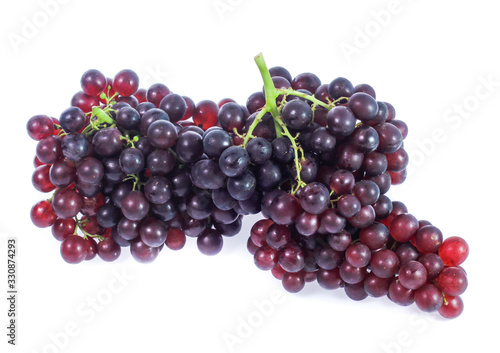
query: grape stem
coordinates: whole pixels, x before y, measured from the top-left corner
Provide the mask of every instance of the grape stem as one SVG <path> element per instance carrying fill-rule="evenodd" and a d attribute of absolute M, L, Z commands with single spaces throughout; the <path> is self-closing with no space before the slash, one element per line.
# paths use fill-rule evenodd
<path fill-rule="evenodd" d="M 304 159 L 303 150 L 296 142 L 296 138 L 292 136 L 282 119 L 276 103 L 278 96 L 282 94 L 296 94 L 302 97 L 303 93 L 290 90 L 286 90 L 286 93 L 282 90 L 278 90 L 275 86 L 266 64 L 262 53 L 259 53 L 254 59 L 260 71 L 264 84 L 264 88 L 266 104 L 256 117 L 249 129 L 243 143 L 244 148 L 248 142 L 252 137 L 252 132 L 262 119 L 263 115 L 269 112 L 272 116 L 274 121 L 277 137 L 286 136 L 291 142 L 295 154 L 294 159 L 296 171 L 296 178 L 297 184 L 295 188 L 292 187 L 292 195 L 296 193 L 299 189 L 305 185 L 301 178 L 300 174 L 302 169 L 299 156 L 299 149 L 302 153 L 302 159 Z M 304 95 L 304 98 L 312 98 L 313 102 L 320 101 L 315 98 L 308 95 Z"/>

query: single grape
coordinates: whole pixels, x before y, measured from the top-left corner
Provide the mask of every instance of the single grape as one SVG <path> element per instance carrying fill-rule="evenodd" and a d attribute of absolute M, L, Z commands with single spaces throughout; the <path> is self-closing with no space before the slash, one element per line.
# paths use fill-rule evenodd
<path fill-rule="evenodd" d="M 92 157 L 86 157 L 78 163 L 76 170 L 76 174 L 81 181 L 85 183 L 92 184 L 97 184 L 101 181 L 104 176 L 104 168 L 100 160 L 96 158 Z"/>
<path fill-rule="evenodd" d="M 125 69 L 116 74 L 113 81 L 113 88 L 116 92 L 122 96 L 130 96 L 134 94 L 137 90 L 139 85 L 139 78 L 137 74 L 133 71 L 128 69 Z"/>
<path fill-rule="evenodd" d="M 177 94 L 172 93 L 165 96 L 161 101 L 158 107 L 163 110 L 167 113 L 169 117 L 171 122 L 175 123 L 181 120 L 187 111 L 187 106 L 186 102 L 183 97 Z"/>
<path fill-rule="evenodd" d="M 231 146 L 223 151 L 220 157 L 219 162 L 220 169 L 224 175 L 230 177 L 234 177 L 242 174 L 246 171 L 248 166 L 250 162 L 250 158 L 247 151 L 243 148 L 239 146 Z"/>
<path fill-rule="evenodd" d="M 427 272 L 425 266 L 421 263 L 417 261 L 410 261 L 402 265 L 398 273 L 398 277 L 401 284 L 405 287 L 409 289 L 415 290 L 419 288 L 425 284 L 427 280 Z"/>
<path fill-rule="evenodd" d="M 312 121 L 313 113 L 311 107 L 307 103 L 300 100 L 293 100 L 287 103 L 286 103 L 282 111 L 283 120 L 287 126 L 293 129 L 301 129 L 305 127 Z"/>
<path fill-rule="evenodd" d="M 77 132 L 84 128 L 86 124 L 86 119 L 84 111 L 77 107 L 71 107 L 62 112 L 59 118 L 59 121 L 62 128 L 65 132 Z"/>
<path fill-rule="evenodd" d="M 163 222 L 157 219 L 153 218 L 149 218 L 143 221 L 139 229 L 140 238 L 147 246 L 152 247 L 158 247 L 162 245 L 166 241 L 167 237 L 167 228 Z"/>
<path fill-rule="evenodd" d="M 98 96 L 105 90 L 106 86 L 106 77 L 100 71 L 93 69 L 85 71 L 81 78 L 81 86 L 84 92 L 89 95 L 94 96 Z"/>
<path fill-rule="evenodd" d="M 53 198 L 52 205 L 54 212 L 59 218 L 73 218 L 79 213 L 83 203 L 81 197 L 75 190 L 67 188 L 63 188 L 58 190 L 55 194 Z"/>
<path fill-rule="evenodd" d="M 153 247 L 149 246 L 141 240 L 135 240 L 130 245 L 130 249 L 132 257 L 137 261 L 141 263 L 150 263 L 154 261 L 157 257 L 159 253 L 160 249 L 159 247 Z"/>
<path fill-rule="evenodd" d="M 218 115 L 219 109 L 216 103 L 207 99 L 196 104 L 193 114 L 193 120 L 196 125 L 206 130 L 216 124 L 218 120 Z"/>
<path fill-rule="evenodd" d="M 223 240 L 221 234 L 217 230 L 211 229 L 207 229 L 200 234 L 197 239 L 197 246 L 200 252 L 205 255 L 212 256 L 218 254 L 222 250 L 223 244 Z"/>
<path fill-rule="evenodd" d="M 389 278 L 393 276 L 397 273 L 399 269 L 400 263 L 398 256 L 393 251 L 386 249 L 382 249 L 372 254 L 370 262 L 370 266 L 373 273 L 379 277 L 384 278 Z"/>
<path fill-rule="evenodd" d="M 34 225 L 39 228 L 44 228 L 52 226 L 56 221 L 57 217 L 53 210 L 52 205 L 49 201 L 44 200 L 35 204 L 31 209 L 30 213 L 30 217 Z"/>
<path fill-rule="evenodd" d="M 451 296 L 445 295 L 443 304 L 439 310 L 438 309 L 439 314 L 445 318 L 451 319 L 460 316 L 463 311 L 464 305 L 462 299 L 458 296 Z"/>
<path fill-rule="evenodd" d="M 75 235 L 70 235 L 63 240 L 61 244 L 60 250 L 62 258 L 68 263 L 72 264 L 76 264 L 81 262 L 86 259 L 87 253 L 87 248 L 86 244 L 84 240 L 81 236 Z"/>
<path fill-rule="evenodd" d="M 438 311 L 441 307 L 443 303 L 443 296 L 441 292 L 435 285 L 431 284 L 426 284 L 416 290 L 414 296 L 415 302 L 419 309 L 425 312 L 431 312 Z"/>
<path fill-rule="evenodd" d="M 101 259 L 106 262 L 111 262 L 117 260 L 121 253 L 121 247 L 112 239 L 114 238 L 108 238 L 98 243 L 98 254 Z"/>
<path fill-rule="evenodd" d="M 121 210 L 124 216 L 131 220 L 136 221 L 143 220 L 141 219 L 145 218 L 149 210 L 149 202 L 141 191 L 136 190 L 132 191 L 125 196 L 122 202 Z"/>
<path fill-rule="evenodd" d="M 146 94 L 148 102 L 154 103 L 153 104 L 157 107 L 158 107 L 162 99 L 166 96 L 171 93 L 168 87 L 163 84 L 159 83 L 156 83 L 149 87 Z"/>
<path fill-rule="evenodd" d="M 295 196 L 285 193 L 283 193 L 276 196 L 272 202 L 270 209 L 270 215 L 274 222 L 286 225 L 294 223 L 301 211 L 300 201 Z"/>
<path fill-rule="evenodd" d="M 378 111 L 378 105 L 375 99 L 369 95 L 363 92 L 359 92 L 353 94 L 349 99 L 347 106 L 348 106 L 357 118 L 363 122 L 368 122 L 376 118 Z"/>
<path fill-rule="evenodd" d="M 463 294 L 468 286 L 468 282 L 467 277 L 463 269 L 456 267 L 445 267 L 436 279 L 435 282 L 438 288 L 441 289 L 444 294 L 452 296 L 457 296 Z"/>
<path fill-rule="evenodd" d="M 72 162 L 78 162 L 84 158 L 90 155 L 92 148 L 90 141 L 83 135 L 79 133 L 70 133 L 65 136 L 61 143 L 62 155 Z"/>
<path fill-rule="evenodd" d="M 178 137 L 176 128 L 170 121 L 164 120 L 157 120 L 152 123 L 149 127 L 147 131 L 147 135 L 148 139 L 153 146 L 160 149 L 166 150 L 172 147 L 176 142 Z"/>
<path fill-rule="evenodd" d="M 468 255 L 469 251 L 469 247 L 466 241 L 459 237 L 453 236 L 445 239 L 439 249 L 439 255 L 443 261 L 446 266 L 458 266 L 463 263 L 466 259 Z"/>
<path fill-rule="evenodd" d="M 123 140 L 123 136 L 120 131 L 116 128 L 105 128 L 100 130 L 93 136 L 92 143 L 95 152 L 100 155 L 104 157 L 109 157 L 118 154 L 122 149 L 125 145 L 125 141 Z"/>
<path fill-rule="evenodd" d="M 354 87 L 351 82 L 347 79 L 342 77 L 339 77 L 335 79 L 329 84 L 328 91 L 331 97 L 335 100 L 339 99 L 343 97 L 349 97 L 354 94 Z"/>

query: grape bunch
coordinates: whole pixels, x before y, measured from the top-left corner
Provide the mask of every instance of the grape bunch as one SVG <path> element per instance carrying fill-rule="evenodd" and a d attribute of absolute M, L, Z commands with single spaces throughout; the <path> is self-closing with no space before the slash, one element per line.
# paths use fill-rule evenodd
<path fill-rule="evenodd" d="M 42 115 L 33 116 L 27 123 L 28 135 L 37 141 L 33 186 L 41 192 L 53 192 L 51 197 L 34 205 L 30 217 L 37 227 L 51 227 L 54 237 L 61 242 L 61 256 L 67 263 L 78 263 L 98 257 L 105 261 L 116 261 L 124 247 L 129 248 L 133 258 L 140 262 L 154 262 L 164 245 L 173 250 L 183 249 L 187 237 L 196 238 L 197 247 L 205 255 L 215 255 L 221 251 L 224 237 L 235 236 L 240 232 L 244 215 L 261 213 L 265 218 L 253 224 L 247 246 L 258 269 L 271 271 L 288 292 L 300 292 L 308 282 L 316 281 L 327 290 L 342 288 L 352 300 L 386 296 L 397 304 L 405 306 L 414 303 L 425 312 L 438 311 L 443 317 L 456 318 L 463 310 L 461 295 L 467 287 L 467 276 L 461 265 L 468 255 L 468 244 L 460 237 L 444 238 L 440 230 L 429 222 L 415 218 L 402 202 L 391 201 L 387 195 L 390 187 L 404 182 L 409 159 L 402 143 L 408 133 L 408 126 L 396 117 L 395 108 L 389 103 L 377 100 L 375 90 L 368 84 L 355 85 L 342 76 L 325 85 L 311 72 L 292 77 L 286 68 L 276 66 L 268 70 L 261 54 L 254 58 L 264 81 L 263 89 L 252 94 L 243 106 L 228 98 L 217 103 L 206 99 L 196 104 L 188 97 L 173 93 L 161 82 L 140 90 L 138 75 L 130 70 L 122 70 L 111 80 L 95 69 L 85 72 L 81 79 L 82 90 L 73 96 L 70 106 L 57 119 Z"/>

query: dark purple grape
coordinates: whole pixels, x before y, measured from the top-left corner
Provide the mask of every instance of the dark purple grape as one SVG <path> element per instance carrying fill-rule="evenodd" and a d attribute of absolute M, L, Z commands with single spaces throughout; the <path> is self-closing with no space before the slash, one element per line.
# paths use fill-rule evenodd
<path fill-rule="evenodd" d="M 156 216 L 156 217 L 165 222 L 168 222 L 178 215 L 178 210 L 174 200 L 170 198 L 170 200 L 166 202 L 163 204 L 151 204 L 151 209 Z"/>
<path fill-rule="evenodd" d="M 399 269 L 400 263 L 398 256 L 393 251 L 386 249 L 382 249 L 372 254 L 370 262 L 371 271 L 377 276 L 383 278 L 389 278 L 395 275 Z"/>
<path fill-rule="evenodd" d="M 172 192 L 175 196 L 180 197 L 185 197 L 191 193 L 193 184 L 192 183 L 189 171 L 184 168 L 182 169 L 176 169 L 168 175 L 171 182 L 172 188 Z"/>
<path fill-rule="evenodd" d="M 169 121 L 165 120 L 157 120 L 150 125 L 147 131 L 147 135 L 148 139 L 153 146 L 157 148 L 165 150 L 172 147 L 176 143 L 177 139 L 177 130 L 173 124 Z"/>
<path fill-rule="evenodd" d="M 353 195 L 361 202 L 361 205 L 370 205 L 375 203 L 378 199 L 380 195 L 380 190 L 377 184 L 372 181 L 368 180 L 364 180 L 357 182 L 352 191 Z"/>
<path fill-rule="evenodd" d="M 235 199 L 239 201 L 246 200 L 250 198 L 256 189 L 256 179 L 254 175 L 251 171 L 247 170 L 243 174 L 233 177 L 229 178 L 227 182 L 227 189 L 230 195 Z"/>
<path fill-rule="evenodd" d="M 411 261 L 417 261 L 420 255 L 418 251 L 410 242 L 406 243 L 400 244 L 396 250 L 396 254 L 397 254 L 400 260 L 400 264 L 403 265 Z"/>
<path fill-rule="evenodd" d="M 272 159 L 278 163 L 287 164 L 293 160 L 294 156 L 294 151 L 292 145 L 290 141 L 287 137 L 281 137 L 273 140 L 272 143 Z"/>
<path fill-rule="evenodd" d="M 320 127 L 313 132 L 311 136 L 311 142 L 312 150 L 317 153 L 325 153 L 333 151 L 335 147 L 336 143 L 336 138 L 324 127 Z"/>
<path fill-rule="evenodd" d="M 163 204 L 167 202 L 171 198 L 172 194 L 172 186 L 169 180 L 163 177 L 157 176 L 151 176 L 147 181 L 144 186 L 144 194 L 146 198 L 150 203 L 155 204 Z"/>
<path fill-rule="evenodd" d="M 129 130 L 138 130 L 141 119 L 141 115 L 137 110 L 131 107 L 124 107 L 117 112 L 115 120 L 118 126 L 124 129 Z"/>
<path fill-rule="evenodd" d="M 147 110 L 141 118 L 140 121 L 139 127 L 140 131 L 143 136 L 146 136 L 149 128 L 152 123 L 158 120 L 163 120 L 170 121 L 170 119 L 167 113 L 166 113 L 162 110 L 157 108 L 154 108 Z"/>
<path fill-rule="evenodd" d="M 323 184 L 316 182 L 312 182 L 304 187 L 301 191 L 299 199 L 301 207 L 307 212 L 313 214 L 320 214 L 324 212 L 328 207 L 330 203 L 330 197 L 328 189 Z"/>
<path fill-rule="evenodd" d="M 355 267 L 364 267 L 368 265 L 370 261 L 371 257 L 371 252 L 369 247 L 361 243 L 356 243 L 351 245 L 346 249 L 345 256 L 346 261 L 351 265 Z"/>
<path fill-rule="evenodd" d="M 335 250 L 341 252 L 345 251 L 347 248 L 351 243 L 351 237 L 350 233 L 344 230 L 340 232 L 335 234 L 328 234 L 327 237 L 327 241 L 330 246 Z"/>
<path fill-rule="evenodd" d="M 101 227 L 106 228 L 112 228 L 116 226 L 123 216 L 119 209 L 113 203 L 109 202 L 99 208 L 96 217 L 97 217 L 97 221 Z"/>
<path fill-rule="evenodd" d="M 141 118 L 147 111 L 148 111 L 157 107 L 152 103 L 150 102 L 144 102 L 140 103 L 135 109 L 139 114 Z M 139 119 L 139 123 L 140 125 L 140 121 Z"/>
<path fill-rule="evenodd" d="M 319 234 L 329 234 L 327 233 L 333 234 L 341 232 L 344 228 L 346 224 L 346 220 L 340 213 L 337 209 L 329 208 L 321 215 L 320 222 L 320 226 L 318 230 Z"/>
<path fill-rule="evenodd" d="M 94 136 L 92 140 L 92 144 L 96 153 L 100 155 L 105 157 L 109 157 L 118 154 L 122 150 L 125 145 L 125 140 L 123 140 L 123 136 L 120 131 L 116 128 L 106 128 L 98 131 Z"/>
<path fill-rule="evenodd" d="M 47 164 L 52 164 L 59 158 L 63 155 L 61 143 L 61 139 L 57 136 L 47 136 L 38 142 L 36 149 L 36 156 L 42 163 Z"/>
<path fill-rule="evenodd" d="M 171 172 L 174 168 L 176 163 L 175 158 L 170 151 L 160 149 L 156 149 L 150 153 L 147 159 L 147 168 L 151 173 L 152 175 L 156 175 L 163 176 Z"/>
<path fill-rule="evenodd" d="M 354 93 L 362 92 L 367 94 L 376 99 L 376 95 L 375 91 L 372 86 L 371 86 L 367 84 L 359 84 L 354 87 Z"/>
<path fill-rule="evenodd" d="M 260 188 L 264 190 L 270 190 L 275 188 L 279 186 L 282 181 L 283 175 L 282 177 L 282 172 L 280 166 L 276 164 L 273 161 L 269 160 L 258 167 L 257 171 L 256 176 L 257 183 Z"/>
<path fill-rule="evenodd" d="M 409 157 L 406 151 L 402 147 L 397 150 L 397 151 L 385 155 L 387 160 L 387 170 L 391 171 L 392 172 L 400 172 L 404 170 L 408 166 L 409 162 Z"/>
<path fill-rule="evenodd" d="M 210 160 L 200 160 L 194 164 L 191 170 L 191 178 L 194 185 L 202 189 L 206 189 L 213 190 L 218 189 L 224 187 L 226 180 L 226 176 L 222 172 L 216 160 Z"/>
<path fill-rule="evenodd" d="M 376 176 L 381 174 L 387 170 L 388 164 L 388 160 L 384 154 L 374 151 L 369 153 L 364 156 L 363 165 L 362 164 L 363 169 L 368 175 L 372 176 Z"/>
<path fill-rule="evenodd" d="M 415 290 L 421 287 L 426 283 L 427 279 L 427 272 L 425 266 L 421 263 L 417 261 L 410 261 L 402 265 L 398 273 L 398 278 L 401 284 L 405 287 L 409 289 Z"/>
<path fill-rule="evenodd" d="M 302 89 L 307 90 L 310 92 L 315 92 L 320 85 L 321 85 L 321 81 L 315 74 L 309 73 L 302 73 L 298 75 L 291 81 L 292 87 L 295 91 L 296 90 Z"/>
<path fill-rule="evenodd" d="M 316 233 L 319 227 L 319 219 L 318 215 L 312 214 L 306 212 L 302 212 L 297 218 L 295 222 L 295 227 L 298 233 L 305 236 L 310 236 Z"/>
<path fill-rule="evenodd" d="M 49 178 L 51 183 L 56 187 L 63 188 L 68 186 L 75 181 L 76 175 L 76 169 L 73 163 L 67 160 L 58 160 L 50 167 L 49 174 Z"/>
<path fill-rule="evenodd" d="M 261 192 L 256 190 L 248 199 L 238 201 L 238 205 L 234 207 L 236 211 L 237 210 L 239 214 L 243 215 L 243 212 L 245 215 L 250 214 L 256 214 L 261 212 L 261 208 L 262 194 Z"/>
<path fill-rule="evenodd" d="M 101 181 L 104 176 L 104 168 L 100 160 L 96 158 L 92 157 L 86 157 L 78 163 L 76 170 L 78 177 L 82 182 L 90 184 L 97 184 Z"/>
<path fill-rule="evenodd" d="M 162 221 L 158 220 L 154 218 L 149 218 L 143 221 L 139 229 L 140 239 L 147 245 L 151 247 L 158 247 L 162 245 L 165 241 L 167 237 L 167 228 Z"/>
<path fill-rule="evenodd" d="M 302 211 L 299 200 L 294 196 L 290 194 L 286 193 L 281 193 L 278 195 L 276 195 L 269 208 L 270 215 L 274 222 L 286 225 L 294 223 L 301 211 Z"/>
<path fill-rule="evenodd" d="M 90 155 L 91 151 L 91 144 L 82 134 L 78 133 L 70 133 L 64 137 L 61 143 L 62 154 L 69 160 L 73 162 L 77 162 L 86 157 Z"/>
<path fill-rule="evenodd" d="M 169 117 L 170 121 L 174 123 L 180 121 L 183 117 L 187 110 L 187 106 L 186 102 L 183 97 L 177 94 L 171 93 L 163 98 L 159 104 L 159 108 L 165 111 Z"/>
<path fill-rule="evenodd" d="M 233 198 L 225 188 L 219 188 L 217 189 L 213 189 L 212 192 L 212 198 L 214 205 L 218 208 L 222 210 L 230 210 L 235 207 L 238 202 L 238 201 Z"/>
<path fill-rule="evenodd" d="M 115 187 L 111 195 L 111 199 L 115 206 L 121 208 L 123 199 L 133 190 L 133 183 L 130 179 L 126 181 L 122 182 Z"/>
<path fill-rule="evenodd" d="M 243 174 L 247 169 L 249 165 L 250 161 L 249 155 L 245 149 L 239 146 L 231 146 L 225 150 L 221 155 L 219 161 L 219 165 L 222 172 L 225 175 L 229 177 L 234 177 Z"/>
<path fill-rule="evenodd" d="M 190 196 L 186 205 L 186 211 L 192 219 L 201 220 L 208 218 L 211 214 L 214 208 L 213 202 L 212 201 L 210 195 L 206 193 L 201 191 L 197 191 Z"/>
<path fill-rule="evenodd" d="M 135 148 L 125 148 L 121 153 L 119 159 L 119 163 L 122 170 L 125 174 L 139 174 L 143 170 L 145 163 L 145 159 L 143 153 L 139 149 Z"/>
<path fill-rule="evenodd" d="M 389 230 L 385 225 L 381 223 L 376 222 L 371 225 L 362 229 L 359 234 L 359 238 L 360 242 L 367 246 L 372 250 L 377 250 L 382 248 L 387 243 L 390 238 L 390 234 Z"/>
<path fill-rule="evenodd" d="M 276 66 L 269 69 L 269 72 L 272 78 L 273 77 L 279 76 L 285 78 L 287 81 L 292 82 L 292 77 L 290 73 L 286 68 L 280 66 Z"/>
<path fill-rule="evenodd" d="M 333 136 L 342 137 L 348 136 L 352 134 L 356 127 L 356 118 L 353 112 L 348 108 L 344 106 L 337 106 L 329 111 L 326 118 L 327 122 L 328 129 Z"/>
<path fill-rule="evenodd" d="M 331 82 L 328 87 L 328 91 L 331 97 L 335 100 L 336 100 L 342 97 L 349 97 L 354 94 L 354 87 L 350 81 L 345 78 L 341 77 L 338 77 Z"/>
<path fill-rule="evenodd" d="M 430 281 L 436 279 L 444 268 L 444 263 L 438 254 L 432 253 L 428 253 L 430 254 L 425 254 L 420 257 L 418 261 L 423 264 L 427 272 L 427 279 Z"/>
<path fill-rule="evenodd" d="M 204 134 L 203 139 L 203 150 L 206 155 L 211 158 L 219 158 L 224 150 L 225 150 L 233 145 L 233 141 L 229 133 L 223 130 L 217 129 L 219 130 L 214 130 L 208 131 Z"/>
<path fill-rule="evenodd" d="M 349 100 L 347 105 L 351 110 L 357 118 L 363 122 L 368 122 L 375 119 L 377 115 L 378 111 L 378 106 L 377 102 L 374 98 L 369 95 L 365 93 L 360 92 L 352 95 Z"/>
<path fill-rule="evenodd" d="M 414 291 L 406 288 L 401 284 L 397 278 L 394 278 L 391 283 L 389 287 L 388 297 L 395 303 L 402 306 L 406 306 L 410 305 L 414 303 Z"/>
<path fill-rule="evenodd" d="M 203 153 L 203 141 L 201 136 L 197 133 L 189 131 L 179 135 L 175 148 L 178 158 L 184 163 L 193 163 L 200 159 Z"/>
<path fill-rule="evenodd" d="M 218 120 L 221 126 L 225 131 L 230 132 L 234 132 L 235 128 L 238 132 L 242 132 L 246 122 L 246 115 L 244 111 L 240 105 L 234 102 L 230 102 L 223 105 L 220 109 L 218 113 Z"/>
<path fill-rule="evenodd" d="M 347 261 L 343 261 L 339 268 L 339 272 L 342 280 L 348 284 L 354 284 L 362 282 L 365 277 L 367 273 L 366 267 L 356 267 L 352 265 Z"/>
<path fill-rule="evenodd" d="M 381 220 L 387 218 L 390 214 L 391 213 L 393 208 L 391 200 L 385 195 L 381 194 L 378 200 L 372 206 L 374 209 L 376 217 L 376 220 Z"/>
<path fill-rule="evenodd" d="M 340 169 L 333 172 L 329 180 L 329 185 L 332 191 L 334 191 L 335 195 L 342 195 L 351 192 L 355 184 L 355 179 L 354 175 L 350 172 L 346 170 Z"/>
<path fill-rule="evenodd" d="M 200 234 L 197 239 L 197 246 L 200 252 L 205 255 L 212 256 L 218 254 L 222 250 L 223 244 L 223 239 L 221 235 L 217 230 L 213 229 L 207 229 Z"/>
<path fill-rule="evenodd" d="M 84 128 L 86 124 L 86 119 L 85 114 L 80 108 L 76 107 L 70 107 L 61 114 L 59 118 L 59 123 L 64 131 L 69 133 L 70 132 L 77 132 Z"/>
<path fill-rule="evenodd" d="M 392 124 L 388 123 L 385 123 L 375 128 L 379 136 L 380 141 L 377 150 L 382 153 L 391 153 L 395 152 L 402 146 L 403 140 L 402 134 L 398 128 Z"/>
<path fill-rule="evenodd" d="M 370 272 L 365 278 L 363 282 L 364 288 L 367 294 L 372 297 L 382 297 L 388 294 L 391 282 L 391 278 L 381 278 Z"/>
<path fill-rule="evenodd" d="M 375 219 L 375 213 L 373 207 L 370 205 L 366 205 L 361 207 L 361 209 L 356 215 L 352 217 L 347 219 L 349 223 L 353 226 L 357 228 L 363 228 L 367 227 L 373 223 Z"/>
<path fill-rule="evenodd" d="M 227 224 L 220 224 L 215 222 L 214 225 L 217 231 L 218 231 L 224 236 L 231 237 L 236 235 L 239 234 L 242 228 L 242 218 L 240 215 L 233 223 Z"/>
<path fill-rule="evenodd" d="M 131 220 L 136 221 L 143 220 L 141 219 L 145 218 L 149 210 L 149 203 L 143 193 L 137 190 L 135 190 L 127 194 L 122 201 L 122 205 L 121 210 L 124 216 Z"/>
<path fill-rule="evenodd" d="M 141 263 L 150 263 L 154 261 L 157 257 L 159 253 L 160 249 L 159 247 L 151 247 L 147 245 L 141 240 L 136 240 L 131 243 L 130 248 L 131 254 L 133 258 L 137 261 Z"/>
<path fill-rule="evenodd" d="M 376 150 L 379 144 L 379 136 L 377 132 L 373 127 L 366 125 L 361 125 L 357 127 L 350 137 L 349 141 L 357 150 L 364 153 L 368 153 Z"/>
<path fill-rule="evenodd" d="M 247 152 L 252 163 L 259 165 L 263 164 L 271 158 L 272 152 L 272 146 L 270 142 L 265 139 L 260 137 L 252 138 L 248 143 L 246 147 Z"/>
<path fill-rule="evenodd" d="M 260 91 L 254 93 L 250 95 L 248 99 L 247 98 L 246 106 L 250 114 L 254 113 L 265 105 L 266 103 L 264 94 Z"/>
<path fill-rule="evenodd" d="M 337 202 L 337 208 L 340 214 L 345 217 L 348 218 L 353 217 L 358 213 L 360 212 L 361 208 L 361 203 L 358 198 L 353 195 L 349 194 L 343 194 Z"/>
<path fill-rule="evenodd" d="M 124 217 L 118 222 L 117 227 L 117 231 L 120 236 L 124 239 L 128 240 L 132 240 L 138 237 L 139 235 L 140 222 L 136 221 L 132 221 Z"/>
<path fill-rule="evenodd" d="M 342 262 L 344 256 L 342 252 L 336 251 L 326 244 L 325 246 L 317 247 L 315 251 L 315 258 L 318 265 L 321 269 L 328 270 L 332 270 L 337 268 Z"/>
<path fill-rule="evenodd" d="M 317 176 L 319 162 L 316 156 L 312 154 L 306 153 L 304 158 L 299 161 L 301 168 L 300 175 L 303 182 L 308 183 L 315 181 Z M 296 174 L 295 167 L 295 163 L 293 166 L 293 173 Z"/>
<path fill-rule="evenodd" d="M 293 243 L 288 243 L 282 247 L 279 251 L 279 264 L 284 270 L 288 272 L 293 273 L 297 272 L 303 269 L 305 265 L 305 257 L 301 247 L 297 244 Z"/>
<path fill-rule="evenodd" d="M 307 126 L 312 121 L 313 113 L 311 107 L 307 103 L 300 100 L 293 100 L 287 103 L 286 103 L 282 111 L 282 116 L 284 121 L 287 126 L 293 129 L 300 130 Z"/>
<path fill-rule="evenodd" d="M 337 147 L 336 154 L 337 161 L 336 166 L 340 169 L 344 169 L 352 172 L 357 170 L 361 168 L 364 158 L 364 154 L 356 149 L 355 147 L 350 144 L 345 144 L 345 143 Z"/>

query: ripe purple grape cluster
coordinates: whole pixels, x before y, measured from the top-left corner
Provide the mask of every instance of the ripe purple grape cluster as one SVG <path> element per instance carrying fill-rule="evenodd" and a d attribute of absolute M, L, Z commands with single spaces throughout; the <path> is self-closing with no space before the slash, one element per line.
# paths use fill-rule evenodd
<path fill-rule="evenodd" d="M 404 183 L 409 158 L 402 144 L 408 133 L 407 125 L 396 117 L 393 105 L 377 100 L 374 89 L 368 84 L 355 85 L 341 76 L 324 85 L 315 74 L 304 73 L 294 77 L 283 67 L 267 68 L 261 54 L 255 58 L 264 80 L 264 89 L 249 96 L 245 107 L 228 98 L 217 103 L 206 100 L 195 104 L 190 98 L 173 93 L 163 84 L 156 84 L 147 89 L 139 89 L 139 78 L 132 70 L 122 70 L 111 80 L 95 69 L 85 72 L 81 79 L 82 90 L 73 96 L 70 107 L 56 119 L 43 115 L 34 116 L 27 123 L 28 134 L 37 141 L 33 185 L 41 192 L 53 192 L 53 196 L 34 205 L 31 212 L 32 221 L 39 227 L 51 227 L 54 237 L 61 241 L 61 256 L 70 264 L 99 257 L 106 261 L 116 261 L 123 247 L 129 247 L 133 257 L 140 262 L 153 262 L 165 245 L 172 250 L 182 249 L 188 236 L 195 238 L 202 254 L 215 255 L 222 250 L 224 236 L 235 236 L 240 232 L 244 215 L 262 213 L 266 218 L 254 223 L 247 246 L 258 268 L 271 271 L 288 292 L 298 292 L 309 282 L 316 281 L 325 289 L 343 288 L 351 300 L 387 296 L 397 304 L 408 305 L 414 302 L 424 311 L 438 311 L 445 317 L 454 318 L 463 311 L 461 296 L 467 286 L 467 277 L 460 265 L 468 255 L 467 242 L 457 237 L 445 239 L 438 228 L 409 214 L 403 203 L 391 201 L 386 195 L 391 185 Z"/>

